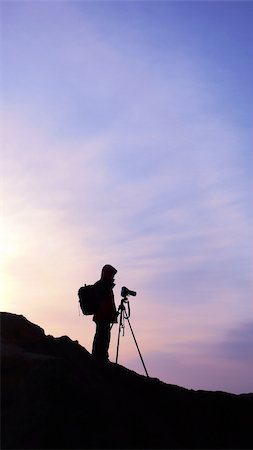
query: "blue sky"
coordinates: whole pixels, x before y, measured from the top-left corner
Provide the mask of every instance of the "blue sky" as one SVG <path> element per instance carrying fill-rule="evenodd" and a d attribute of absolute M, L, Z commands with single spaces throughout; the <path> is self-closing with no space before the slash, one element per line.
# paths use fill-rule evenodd
<path fill-rule="evenodd" d="M 90 350 L 95 327 L 89 319 L 78 316 L 76 294 L 79 284 L 96 281 L 104 264 L 109 263 L 117 267 L 116 304 L 120 299 L 120 287 L 125 285 L 139 293 L 132 301 L 133 325 L 152 375 L 173 383 L 192 388 L 217 389 L 239 392 L 252 390 L 253 369 L 249 354 L 252 343 L 252 147 L 252 4 L 248 2 L 34 2 L 2 2 L 3 122 L 4 135 L 3 168 L 3 248 L 5 255 L 3 299 L 5 310 L 22 314 L 45 328 L 46 332 L 56 335 L 67 334 Z M 142 371 L 129 335 L 122 344 L 121 363 Z M 112 361 L 117 332 L 115 328 L 111 346 Z"/>

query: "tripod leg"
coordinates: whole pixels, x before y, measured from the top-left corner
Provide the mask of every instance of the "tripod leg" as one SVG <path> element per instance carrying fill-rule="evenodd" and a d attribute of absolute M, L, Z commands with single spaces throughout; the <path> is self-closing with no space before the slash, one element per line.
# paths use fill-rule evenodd
<path fill-rule="evenodd" d="M 123 316 L 123 311 L 121 308 L 120 317 L 119 325 L 118 336 L 117 346 L 116 359 L 116 365 L 118 362 L 119 346 L 120 340 L 120 336 L 122 324 Z"/>
<path fill-rule="evenodd" d="M 118 362 L 118 358 L 119 348 L 120 334 L 120 327 L 119 325 L 118 336 L 117 346 L 116 359 L 116 365 Z"/>
<path fill-rule="evenodd" d="M 147 377 L 149 378 L 149 376 L 145 365 L 143 359 L 139 348 L 137 342 L 132 328 L 130 322 L 129 318 L 127 318 L 130 329 L 132 333 L 132 335 L 134 339 L 137 349 L 143 365 L 145 372 Z"/>

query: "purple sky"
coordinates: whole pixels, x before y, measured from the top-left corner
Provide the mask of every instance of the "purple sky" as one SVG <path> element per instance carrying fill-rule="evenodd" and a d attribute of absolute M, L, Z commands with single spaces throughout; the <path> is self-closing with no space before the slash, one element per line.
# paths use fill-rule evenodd
<path fill-rule="evenodd" d="M 90 318 L 78 316 L 77 292 L 80 285 L 97 281 L 103 265 L 109 263 L 117 268 L 115 296 L 118 306 L 123 285 L 137 291 L 137 297 L 131 299 L 131 321 L 150 375 L 167 382 L 195 389 L 223 390 L 236 393 L 253 391 L 252 222 L 252 28 L 253 4 L 249 2 L 141 2 L 10 1 L 1 3 L 2 49 L 3 150 L 2 155 L 3 178 L 2 251 L 5 255 L 2 310 L 20 314 L 43 327 L 48 334 L 71 336 L 91 351 L 94 327 Z M 143 374 L 142 367 L 129 330 L 127 329 L 121 345 L 119 362 Z M 114 326 L 110 352 L 111 361 L 115 359 L 117 330 Z"/>

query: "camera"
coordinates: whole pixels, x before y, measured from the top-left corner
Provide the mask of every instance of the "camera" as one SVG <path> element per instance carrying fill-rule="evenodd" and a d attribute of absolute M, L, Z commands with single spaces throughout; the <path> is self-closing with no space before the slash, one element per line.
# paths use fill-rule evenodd
<path fill-rule="evenodd" d="M 126 287 L 122 287 L 121 292 L 121 296 L 123 297 L 127 297 L 128 295 L 132 296 L 136 296 L 137 293 L 134 291 L 130 290 Z"/>

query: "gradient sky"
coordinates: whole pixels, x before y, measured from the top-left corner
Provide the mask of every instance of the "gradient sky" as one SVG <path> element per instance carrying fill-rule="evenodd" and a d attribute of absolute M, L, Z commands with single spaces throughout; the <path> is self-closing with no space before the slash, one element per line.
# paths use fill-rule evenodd
<path fill-rule="evenodd" d="M 115 299 L 118 306 L 123 285 L 137 291 L 137 297 L 131 299 L 131 323 L 150 375 L 166 382 L 194 389 L 223 390 L 236 393 L 253 391 L 252 212 L 252 119 L 253 3 L 240 1 L 235 2 L 83 1 L 1 1 L 1 41 L 3 120 L 2 185 L 3 198 L 2 217 L 2 251 L 4 258 L 1 310 L 22 314 L 54 336 L 68 335 L 91 351 L 95 326 L 90 317 L 79 316 L 77 294 L 80 285 L 93 283 L 99 278 L 102 265 L 109 263 L 117 268 Z M 144 372 L 128 326 L 121 340 L 119 362 L 140 373 Z M 115 361 L 117 329 L 115 325 L 112 335 L 110 359 Z"/>

